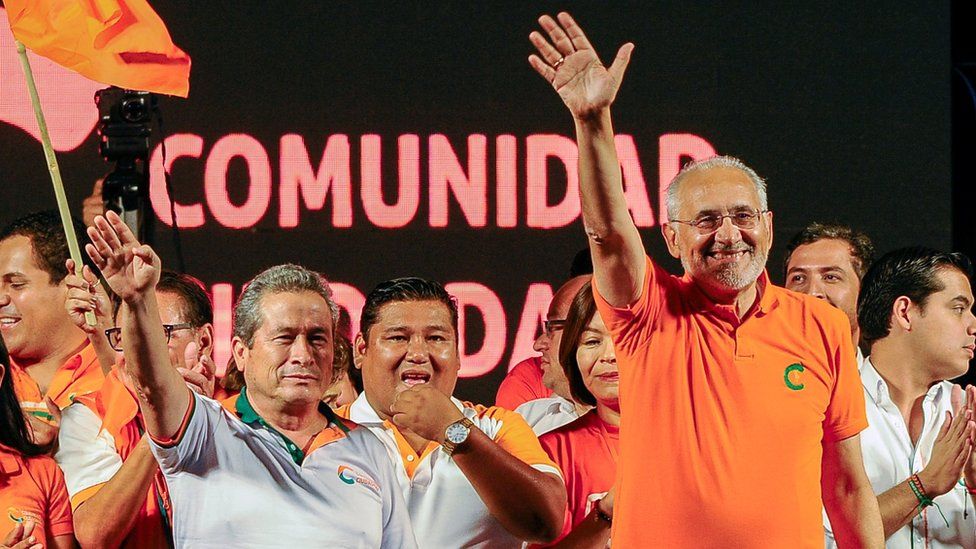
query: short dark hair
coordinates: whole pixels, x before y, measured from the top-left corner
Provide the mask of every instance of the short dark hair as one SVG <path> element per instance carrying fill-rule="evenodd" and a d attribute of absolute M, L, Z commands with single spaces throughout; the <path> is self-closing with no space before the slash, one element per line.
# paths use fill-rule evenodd
<path fill-rule="evenodd" d="M 591 283 L 587 282 L 578 292 L 573 299 L 568 311 L 558 352 L 559 359 L 569 383 L 570 391 L 573 399 L 580 403 L 592 406 L 597 404 L 596 399 L 586 386 L 576 358 L 576 352 L 583 333 L 596 313 L 596 306 L 591 287 Z"/>
<path fill-rule="evenodd" d="M 65 264 L 70 255 L 60 216 L 56 210 L 48 210 L 28 214 L 11 222 L 0 231 L 0 242 L 15 236 L 26 236 L 31 242 L 34 260 L 38 267 L 49 274 L 52 285 L 59 285 L 68 274 Z M 73 218 L 72 220 L 80 249 L 83 263 L 89 266 L 96 275 L 101 275 L 84 250 L 86 244 L 90 243 L 84 224 Z"/>
<path fill-rule="evenodd" d="M 378 321 L 379 312 L 383 305 L 391 302 L 410 301 L 437 301 L 443 303 L 449 310 L 453 327 L 456 336 L 458 332 L 458 309 L 456 301 L 439 282 L 429 280 L 417 277 L 403 277 L 379 283 L 367 296 L 361 313 L 360 330 L 364 338 L 368 340 L 369 329 Z"/>
<path fill-rule="evenodd" d="M 33 456 L 45 454 L 50 447 L 38 445 L 32 442 L 28 426 L 14 389 L 13 378 L 8 352 L 1 336 L 0 338 L 0 364 L 3 368 L 2 379 L 0 383 L 0 444 L 12 449 L 24 456 Z"/>
<path fill-rule="evenodd" d="M 577 252 L 574 257 L 571 264 L 569 274 L 569 278 L 574 278 L 578 276 L 589 274 L 593 274 L 593 266 L 591 253 L 588 247 Z"/>
<path fill-rule="evenodd" d="M 962 253 L 940 251 L 923 247 L 909 247 L 895 250 L 884 255 L 873 264 L 864 277 L 858 301 L 858 320 L 862 339 L 869 347 L 873 342 L 888 336 L 890 332 L 892 308 L 898 297 L 907 297 L 921 308 L 925 306 L 928 296 L 945 288 L 938 278 L 939 270 L 956 269 L 968 277 L 972 276 L 971 261 Z"/>
<path fill-rule="evenodd" d="M 190 275 L 178 273 L 173 271 L 164 269 L 156 286 L 156 291 L 177 294 L 181 299 L 182 305 L 183 320 L 197 328 L 213 322 L 213 305 L 211 297 L 200 280 Z"/>
<path fill-rule="evenodd" d="M 790 258 L 795 250 L 802 245 L 811 244 L 821 240 L 828 239 L 842 240 L 849 245 L 852 265 L 859 279 L 863 279 L 874 258 L 875 250 L 871 239 L 864 233 L 848 226 L 835 223 L 826 223 L 814 222 L 808 225 L 793 237 L 787 245 L 784 263 L 784 274 L 788 267 Z"/>

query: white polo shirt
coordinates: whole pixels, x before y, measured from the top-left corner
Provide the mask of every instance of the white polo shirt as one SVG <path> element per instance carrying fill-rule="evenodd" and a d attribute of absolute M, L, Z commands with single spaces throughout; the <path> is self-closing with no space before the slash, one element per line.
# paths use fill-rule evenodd
<path fill-rule="evenodd" d="M 316 436 L 307 455 L 257 415 L 246 399 L 246 389 L 232 404 L 233 413 L 214 400 L 194 395 L 182 429 L 172 443 L 153 440 L 150 446 L 167 480 L 173 507 L 173 531 L 176 547 L 278 547 L 292 549 L 311 547 L 372 548 L 417 547 L 406 508 L 396 485 L 397 481 L 382 444 L 366 430 L 341 421 L 324 404 L 322 410 L 331 423 Z"/>
<path fill-rule="evenodd" d="M 370 430 L 385 443 L 408 507 L 419 547 L 430 549 L 459 548 L 520 548 L 521 541 L 512 536 L 493 518 L 473 487 L 453 460 L 438 444 L 433 442 L 418 456 L 391 423 L 381 420 L 362 393 L 352 405 L 337 412 L 342 415 L 347 413 L 352 420 Z M 505 450 L 537 470 L 561 476 L 558 467 L 543 450 L 532 430 L 517 413 L 501 408 L 470 405 L 452 397 L 452 401 L 464 415 Z"/>
<path fill-rule="evenodd" d="M 859 434 L 865 468 L 875 494 L 884 493 L 920 471 L 928 464 L 935 440 L 943 424 L 946 411 L 951 411 L 951 382 L 943 381 L 931 387 L 922 401 L 923 425 L 917 446 L 913 445 L 902 414 L 891 399 L 887 384 L 874 368 L 869 357 L 864 359 L 860 372 L 865 395 L 865 401 L 869 427 Z M 949 527 L 934 505 L 927 507 L 908 524 L 891 535 L 887 540 L 887 549 L 929 548 L 936 549 L 976 547 L 976 510 L 964 485 L 960 481 L 951 491 L 934 499 L 949 522 Z M 836 546 L 826 520 L 828 548 Z"/>
<path fill-rule="evenodd" d="M 518 406 L 515 410 L 529 425 L 537 436 L 541 435 L 554 430 L 573 421 L 579 417 L 575 405 L 570 401 L 554 394 L 552 397 L 530 400 Z"/>

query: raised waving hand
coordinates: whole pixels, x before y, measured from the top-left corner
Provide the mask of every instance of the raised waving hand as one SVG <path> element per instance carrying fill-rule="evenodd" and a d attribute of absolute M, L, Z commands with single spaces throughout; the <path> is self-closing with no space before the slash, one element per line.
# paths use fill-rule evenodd
<path fill-rule="evenodd" d="M 86 250 L 110 287 L 123 301 L 131 302 L 139 299 L 149 292 L 153 291 L 159 279 L 161 268 L 161 261 L 150 246 L 140 244 L 128 227 L 116 213 L 110 211 L 104 216 L 96 216 L 93 227 L 89 227 L 87 232 L 93 243 L 86 245 Z"/>
<path fill-rule="evenodd" d="M 568 13 L 562 12 L 557 15 L 558 22 L 548 15 L 541 16 L 538 20 L 547 36 L 535 30 L 528 36 L 539 54 L 529 55 L 529 63 L 541 76 L 551 83 L 575 118 L 588 118 L 599 114 L 601 110 L 611 105 L 615 98 L 631 56 L 634 45 L 628 42 L 619 48 L 615 58 L 608 69 L 604 66 L 583 31 Z"/>

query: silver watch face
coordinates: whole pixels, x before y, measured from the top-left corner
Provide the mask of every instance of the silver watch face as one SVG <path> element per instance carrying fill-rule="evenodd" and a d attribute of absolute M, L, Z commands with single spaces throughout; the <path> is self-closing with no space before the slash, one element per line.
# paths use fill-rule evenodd
<path fill-rule="evenodd" d="M 468 436 L 469 432 L 469 428 L 460 423 L 454 423 L 449 425 L 445 434 L 447 440 L 456 445 L 464 442 Z"/>

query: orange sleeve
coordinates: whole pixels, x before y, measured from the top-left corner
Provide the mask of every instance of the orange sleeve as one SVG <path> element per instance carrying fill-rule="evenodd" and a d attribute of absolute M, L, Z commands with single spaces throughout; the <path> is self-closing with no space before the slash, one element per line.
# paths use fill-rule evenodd
<path fill-rule="evenodd" d="M 530 466 L 548 468 L 561 475 L 559 467 L 543 449 L 537 437 L 530 427 L 520 415 L 512 411 L 492 406 L 483 412 L 482 416 L 498 423 L 500 427 L 493 438 L 495 442 L 509 453 Z"/>
<path fill-rule="evenodd" d="M 537 361 L 539 357 L 532 357 L 517 364 L 502 381 L 496 394 L 495 405 L 506 409 L 513 410 L 523 403 L 536 399 L 549 397 L 553 393 L 542 382 L 542 373 Z"/>
<path fill-rule="evenodd" d="M 646 265 L 644 278 L 639 296 L 635 302 L 625 307 L 615 307 L 609 304 L 600 293 L 596 284 L 592 285 L 594 298 L 598 311 L 611 333 L 615 344 L 620 351 L 632 354 L 650 337 L 666 296 L 667 289 L 664 284 L 672 277 L 645 256 Z"/>
<path fill-rule="evenodd" d="M 47 504 L 48 530 L 53 537 L 73 534 L 72 512 L 63 474 L 53 460 L 44 460 L 45 466 L 49 468 L 44 477 L 51 483 L 44 487 L 47 491 Z"/>
<path fill-rule="evenodd" d="M 859 433 L 868 426 L 863 389 L 856 361 L 856 353 L 849 335 L 848 325 L 842 312 L 831 310 L 833 317 L 827 318 L 831 323 L 828 334 L 840 344 L 832 347 L 830 359 L 833 364 L 834 382 L 823 425 L 824 440 L 830 442 L 843 440 Z"/>

